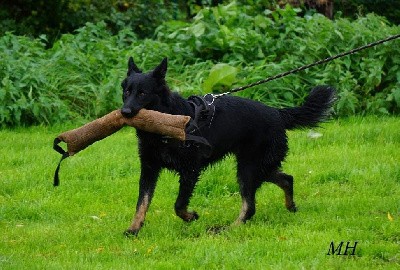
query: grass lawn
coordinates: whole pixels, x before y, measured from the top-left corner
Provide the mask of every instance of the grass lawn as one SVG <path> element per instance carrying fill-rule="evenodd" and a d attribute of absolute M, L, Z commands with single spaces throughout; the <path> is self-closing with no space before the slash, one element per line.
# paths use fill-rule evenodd
<path fill-rule="evenodd" d="M 369 117 L 333 120 L 315 131 L 324 135 L 315 139 L 308 138 L 308 130 L 289 132 L 290 152 L 282 169 L 295 177 L 295 198 L 299 211 L 293 215 L 284 208 L 283 192 L 274 185 L 266 184 L 257 192 L 257 214 L 245 225 L 233 227 L 228 225 L 239 215 L 241 203 L 237 185 L 234 157 L 229 157 L 204 172 L 191 202 L 191 207 L 199 213 L 201 219 L 189 224 L 175 216 L 173 206 L 178 190 L 178 178 L 173 172 L 163 171 L 144 226 L 137 238 L 124 238 L 123 233 L 130 223 L 138 191 L 139 163 L 134 129 L 127 128 L 64 161 L 60 173 L 61 184 L 57 189 L 52 186 L 53 172 L 60 157 L 52 148 L 52 139 L 61 132 L 77 126 L 41 127 L 0 131 L 0 269 L 400 269 L 400 117 L 382 118 Z M 343 252 L 347 241 L 352 247 L 357 240 L 355 255 L 327 255 L 333 241 L 336 249 L 343 240 Z M 217 232 L 212 228 L 226 226 L 225 230 Z"/>

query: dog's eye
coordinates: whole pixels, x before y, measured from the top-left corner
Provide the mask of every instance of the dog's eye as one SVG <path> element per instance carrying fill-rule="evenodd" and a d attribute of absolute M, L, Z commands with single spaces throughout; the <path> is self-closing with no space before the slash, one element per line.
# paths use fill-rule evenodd
<path fill-rule="evenodd" d="M 138 96 L 142 97 L 146 95 L 146 93 L 142 91 L 139 91 L 138 94 Z"/>

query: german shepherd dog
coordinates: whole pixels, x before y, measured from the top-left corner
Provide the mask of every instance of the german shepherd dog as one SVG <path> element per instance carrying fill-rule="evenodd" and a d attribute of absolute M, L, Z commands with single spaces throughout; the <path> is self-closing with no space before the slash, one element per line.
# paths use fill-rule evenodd
<path fill-rule="evenodd" d="M 241 210 L 235 223 L 239 224 L 244 223 L 255 214 L 255 197 L 257 189 L 265 182 L 272 182 L 284 191 L 286 208 L 293 213 L 297 211 L 293 196 L 293 177 L 279 170 L 288 150 L 288 142 L 285 130 L 291 129 L 313 127 L 326 118 L 329 110 L 335 98 L 335 90 L 327 86 L 318 86 L 312 90 L 302 106 L 298 107 L 278 109 L 269 107 L 259 102 L 234 96 L 223 96 L 214 100 L 215 112 L 211 124 L 202 130 L 202 135 L 212 147 L 212 153 L 206 156 L 200 153 L 197 147 L 191 146 L 182 147 L 179 143 L 166 143 L 162 136 L 139 130 L 137 132 L 141 170 L 139 185 L 139 194 L 134 217 L 129 228 L 125 231 L 125 235 L 137 235 L 144 222 L 145 216 L 151 202 L 161 168 L 166 168 L 177 172 L 180 178 L 179 183 L 179 192 L 174 206 L 176 214 L 186 222 L 194 221 L 200 217 L 195 211 L 188 211 L 189 202 L 196 184 L 202 171 L 209 165 L 221 159 L 228 154 L 235 154 L 237 162 L 237 178 L 239 185 L 242 202 Z M 131 118 L 142 108 L 154 110 L 169 114 L 194 116 L 193 108 L 186 99 L 175 93 L 171 92 L 166 82 L 167 62 L 166 58 L 153 70 L 147 73 L 141 71 L 130 56 L 128 63 L 127 77 L 122 81 L 123 95 L 123 106 L 121 110 L 124 117 Z"/>

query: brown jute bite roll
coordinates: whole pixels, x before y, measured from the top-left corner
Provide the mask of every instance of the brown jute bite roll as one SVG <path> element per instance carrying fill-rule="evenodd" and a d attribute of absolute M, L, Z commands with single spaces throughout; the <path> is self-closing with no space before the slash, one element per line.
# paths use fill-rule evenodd
<path fill-rule="evenodd" d="M 183 141 L 187 140 L 185 130 L 186 126 L 190 120 L 189 116 L 167 114 L 151 110 L 141 109 L 133 118 L 124 118 L 122 115 L 120 110 L 116 110 L 79 128 L 68 131 L 61 134 L 54 140 L 53 149 L 63 155 L 56 169 L 54 177 L 54 186 L 59 186 L 59 178 L 58 174 L 62 160 L 79 152 L 97 141 L 101 140 L 110 135 L 116 132 L 126 125 L 134 127 L 141 130 L 166 136 Z M 63 150 L 58 144 L 64 141 L 67 145 L 67 151 Z"/>
<path fill-rule="evenodd" d="M 120 130 L 123 126 L 127 125 L 149 132 L 163 135 L 183 141 L 184 141 L 186 136 L 185 131 L 186 124 L 189 122 L 190 118 L 189 116 L 167 114 L 151 110 L 141 109 L 134 117 L 130 118 L 123 117 L 120 110 L 116 110 L 79 128 L 64 132 L 56 138 L 67 144 L 67 151 L 70 157 L 71 156 L 84 149 L 95 142 L 101 140 L 110 135 Z"/>

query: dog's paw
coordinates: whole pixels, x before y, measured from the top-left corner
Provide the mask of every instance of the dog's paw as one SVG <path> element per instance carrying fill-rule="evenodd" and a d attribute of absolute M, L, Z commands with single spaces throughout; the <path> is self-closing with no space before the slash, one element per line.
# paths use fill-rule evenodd
<path fill-rule="evenodd" d="M 191 215 L 190 219 L 187 221 L 193 221 L 199 219 L 199 214 L 198 216 L 197 212 L 193 211 L 194 212 L 189 212 Z"/>
<path fill-rule="evenodd" d="M 139 229 L 133 230 L 135 229 L 128 229 L 124 231 L 124 236 L 129 238 L 134 237 L 136 237 L 138 235 L 139 231 Z"/>
<path fill-rule="evenodd" d="M 194 221 L 198 219 L 199 219 L 199 215 L 194 211 L 178 210 L 177 209 L 176 214 L 185 221 L 188 222 Z"/>
<path fill-rule="evenodd" d="M 199 214 L 198 216 L 197 212 L 193 211 L 191 212 L 186 212 L 183 219 L 183 217 L 181 217 L 184 221 L 189 222 L 195 221 L 195 220 L 199 219 Z"/>
<path fill-rule="evenodd" d="M 294 203 L 286 207 L 288 210 L 289 211 L 294 213 L 297 212 L 298 209 L 297 208 L 295 204 Z"/>

